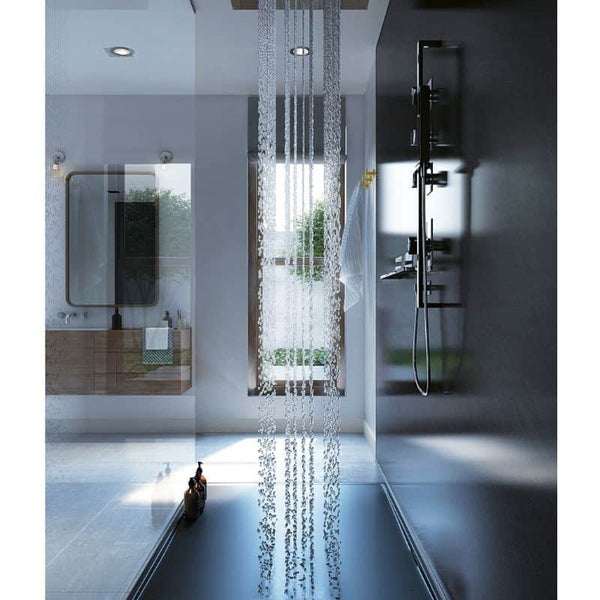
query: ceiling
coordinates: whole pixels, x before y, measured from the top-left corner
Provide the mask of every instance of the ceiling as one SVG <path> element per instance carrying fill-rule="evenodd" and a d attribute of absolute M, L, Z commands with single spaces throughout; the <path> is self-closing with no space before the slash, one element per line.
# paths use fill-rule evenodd
<path fill-rule="evenodd" d="M 47 0 L 47 87 L 50 94 L 237 94 L 248 95 L 257 93 L 257 12 L 249 10 L 233 10 L 228 0 L 193 0 L 197 10 L 195 15 L 188 0 Z M 389 0 L 370 0 L 368 10 L 342 11 L 342 90 L 344 94 L 360 94 L 364 92 L 373 65 L 375 48 L 387 6 Z M 322 85 L 318 72 L 322 59 L 322 12 L 316 10 L 314 56 L 316 69 L 315 84 L 318 94 Z M 104 49 L 119 45 L 135 49 L 134 57 L 120 58 L 110 57 Z M 284 53 L 283 26 L 283 12 L 278 10 L 278 54 Z M 278 79 L 283 79 L 283 65 Z"/>
<path fill-rule="evenodd" d="M 47 23 L 46 50 L 47 86 L 49 93 L 68 94 L 193 94 L 195 90 L 194 60 L 195 44 L 194 15 L 188 0 L 47 0 Z M 122 45 L 133 48 L 136 54 L 132 57 L 118 58 L 108 56 L 104 48 Z"/>

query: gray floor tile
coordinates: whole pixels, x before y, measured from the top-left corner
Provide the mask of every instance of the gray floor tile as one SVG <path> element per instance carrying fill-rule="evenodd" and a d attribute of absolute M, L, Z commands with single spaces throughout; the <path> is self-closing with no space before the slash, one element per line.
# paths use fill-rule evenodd
<path fill-rule="evenodd" d="M 181 521 L 174 540 L 143 595 L 143 600 L 155 600 L 205 598 L 212 600 L 250 600 L 258 597 L 256 587 L 259 577 L 256 525 L 259 515 L 257 485 L 214 486 L 213 500 L 199 520 L 193 523 Z M 315 510 L 314 545 L 314 593 L 303 594 L 298 582 L 296 598 L 308 597 L 314 600 L 330 600 L 335 597 L 351 600 L 427 600 L 430 596 L 380 485 L 343 485 L 340 491 L 340 574 L 341 596 L 331 594 L 326 564 L 326 545 L 322 534 L 323 510 Z M 291 597 L 285 593 L 285 547 L 284 502 L 281 485 L 276 498 L 278 514 L 271 599 Z M 323 486 L 315 486 L 315 502 L 317 507 L 323 506 Z"/>
<path fill-rule="evenodd" d="M 98 537 L 91 539 L 80 537 L 55 559 L 46 574 L 46 592 L 69 592 L 124 593 L 137 573 L 152 547 L 152 543 L 115 540 L 110 542 L 105 538 L 102 545 L 98 545 Z"/>
<path fill-rule="evenodd" d="M 80 517 L 87 519 L 96 514 L 99 510 L 113 499 L 125 487 L 119 483 L 100 483 L 96 482 L 92 484 L 81 482 L 47 482 L 46 487 L 46 512 L 47 518 L 62 517 Z"/>
<path fill-rule="evenodd" d="M 82 592 L 74 593 L 48 592 L 45 597 L 46 600 L 122 600 L 125 598 L 125 594 L 117 593 L 90 593 Z"/>
<path fill-rule="evenodd" d="M 87 527 L 82 537 L 87 543 L 95 545 L 99 548 L 107 547 L 116 542 L 133 542 L 153 545 L 160 535 L 173 512 L 170 508 L 166 508 L 153 506 L 125 508 L 121 506 L 110 505 L 95 518 Z"/>
<path fill-rule="evenodd" d="M 203 435 L 195 437 L 188 435 L 121 435 L 79 434 L 52 440 L 47 445 L 46 526 L 47 600 L 114 600 L 123 596 L 181 501 L 188 479 L 195 471 L 197 459 L 203 460 L 209 485 L 245 483 L 253 484 L 258 481 L 258 435 Z M 362 435 L 342 435 L 340 454 L 342 483 L 374 483 L 382 480 L 370 447 Z M 323 444 L 320 435 L 314 438 L 316 482 L 323 481 Z M 284 481 L 284 437 L 277 438 L 278 481 Z"/>

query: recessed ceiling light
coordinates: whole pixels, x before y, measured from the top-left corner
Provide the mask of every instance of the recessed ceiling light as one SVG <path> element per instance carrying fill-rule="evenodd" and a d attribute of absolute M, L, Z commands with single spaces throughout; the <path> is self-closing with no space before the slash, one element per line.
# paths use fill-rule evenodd
<path fill-rule="evenodd" d="M 134 52 L 132 48 L 118 46 L 116 47 L 112 47 L 107 50 L 109 55 L 121 57 L 128 57 L 133 56 Z"/>
<path fill-rule="evenodd" d="M 310 49 L 307 47 L 303 46 L 299 46 L 294 48 L 293 47 L 290 51 L 294 56 L 298 56 L 302 57 L 307 55 L 310 53 Z"/>

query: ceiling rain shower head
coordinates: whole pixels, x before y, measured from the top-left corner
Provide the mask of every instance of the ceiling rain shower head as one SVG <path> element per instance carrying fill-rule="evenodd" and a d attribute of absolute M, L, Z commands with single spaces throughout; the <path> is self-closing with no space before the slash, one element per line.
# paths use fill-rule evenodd
<path fill-rule="evenodd" d="M 341 0 L 340 7 L 343 10 L 368 10 L 369 0 Z M 231 0 L 231 5 L 234 10 L 258 10 L 258 0 Z M 323 0 L 314 0 L 313 5 L 313 9 L 323 9 Z M 285 9 L 285 0 L 277 0 L 277 9 Z M 297 8 L 301 8 L 301 4 L 299 2 Z M 306 7 L 308 9 L 308 2 Z"/>

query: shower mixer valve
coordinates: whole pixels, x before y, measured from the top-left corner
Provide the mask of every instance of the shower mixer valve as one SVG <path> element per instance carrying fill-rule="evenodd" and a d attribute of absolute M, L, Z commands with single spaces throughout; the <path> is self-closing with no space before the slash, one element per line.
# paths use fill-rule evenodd
<path fill-rule="evenodd" d="M 410 142 L 411 147 L 420 147 L 420 140 L 419 133 L 417 129 L 411 129 Z M 431 130 L 429 137 L 430 146 L 434 146 L 438 145 L 440 138 L 438 130 Z"/>
<path fill-rule="evenodd" d="M 433 88 L 433 82 L 431 78 L 426 82 L 430 89 L 429 96 L 429 100 L 430 104 L 434 104 L 440 102 L 441 99 L 447 95 L 447 88 Z M 418 90 L 417 86 L 411 86 L 411 102 L 413 106 L 417 106 Z"/>
<path fill-rule="evenodd" d="M 395 278 L 415 278 L 417 273 L 418 240 L 416 236 L 411 236 L 407 238 L 407 251 L 402 255 L 395 259 L 396 266 L 394 272 Z M 448 238 L 437 240 L 428 237 L 425 242 L 425 252 L 426 254 L 425 267 L 428 273 L 433 270 L 433 252 L 451 253 L 451 240 Z M 443 286 L 434 285 L 428 280 L 427 289 L 427 296 L 433 291 L 439 291 Z M 433 232 L 433 219 L 430 226 Z"/>
<path fill-rule="evenodd" d="M 424 182 L 426 186 L 430 186 L 429 194 L 432 193 L 434 186 L 441 187 L 446 187 L 448 183 L 448 171 L 441 171 L 434 174 L 432 162 L 428 162 L 426 166 Z M 412 181 L 412 188 L 418 188 L 418 183 L 419 171 L 420 167 L 419 167 L 413 172 Z"/>
<path fill-rule="evenodd" d="M 441 240 L 432 240 L 428 238 L 426 241 L 426 247 L 425 268 L 427 273 L 433 272 L 433 252 L 442 252 L 446 254 L 450 252 L 450 245 L 449 240 L 445 239 Z M 417 262 L 417 257 L 418 253 L 417 248 L 417 237 L 410 237 L 408 240 L 408 250 L 403 257 L 403 264 L 406 271 L 411 270 L 410 267 L 414 267 L 414 271 L 416 274 Z M 435 286 L 428 285 L 428 292 L 437 289 L 442 289 Z"/>

